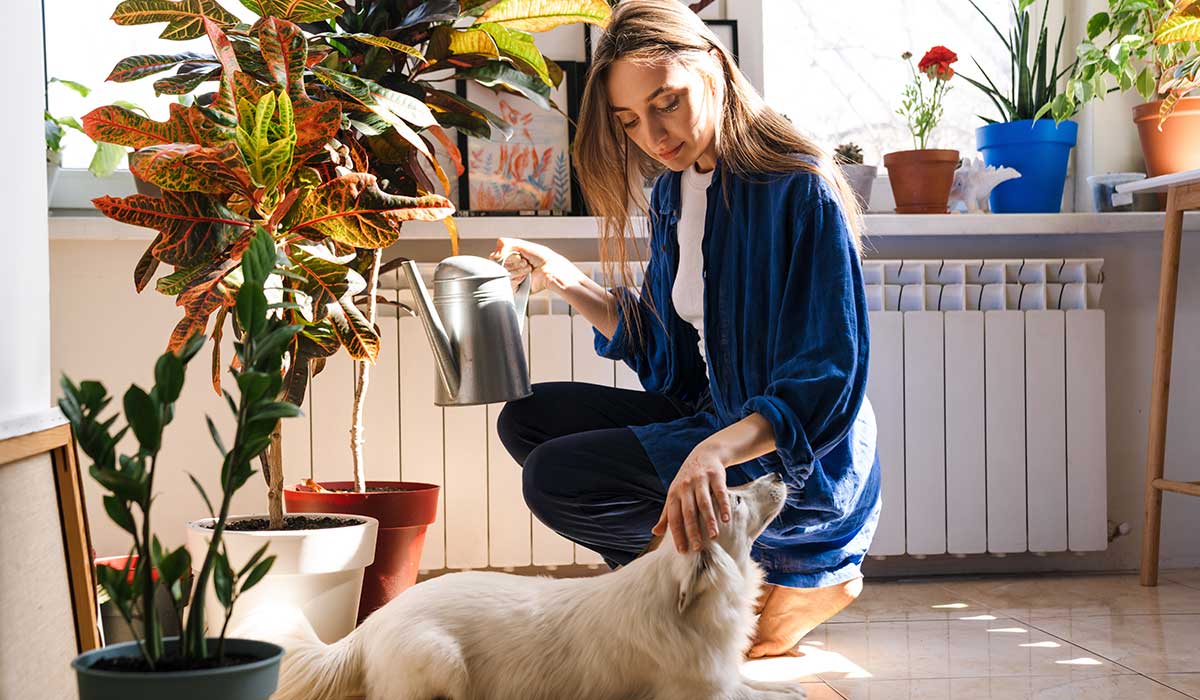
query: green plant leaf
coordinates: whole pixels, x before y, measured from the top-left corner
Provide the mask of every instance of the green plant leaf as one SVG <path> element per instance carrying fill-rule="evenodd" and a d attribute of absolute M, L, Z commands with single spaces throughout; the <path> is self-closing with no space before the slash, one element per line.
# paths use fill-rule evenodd
<path fill-rule="evenodd" d="M 318 321 L 325 317 L 325 307 L 348 293 L 356 293 L 365 287 L 365 282 L 359 274 L 345 265 L 345 260 L 335 259 L 319 246 L 300 246 L 293 247 L 291 260 L 305 279 L 300 285 L 300 290 L 307 294 L 315 312 L 312 320 Z"/>
<path fill-rule="evenodd" d="M 317 66 L 312 68 L 322 82 L 356 101 L 395 126 L 398 118 L 418 128 L 424 128 L 437 123 L 428 106 L 421 101 L 409 95 L 391 90 L 372 81 L 349 74 Z"/>
<path fill-rule="evenodd" d="M 179 397 L 184 384 L 184 368 L 182 360 L 173 353 L 168 352 L 160 356 L 156 363 L 155 370 L 155 388 L 158 392 L 161 400 L 166 403 L 174 403 Z"/>
<path fill-rule="evenodd" d="M 1110 17 L 1107 12 L 1100 12 L 1091 16 L 1087 23 L 1087 38 L 1092 41 L 1109 27 Z"/>
<path fill-rule="evenodd" d="M 236 577 L 240 579 L 246 575 L 262 558 L 265 554 L 270 544 L 265 544 L 257 550 L 255 552 L 247 561 L 237 573 Z"/>
<path fill-rule="evenodd" d="M 364 33 L 339 33 L 328 32 L 312 34 L 311 37 L 317 39 L 335 39 L 339 41 L 355 41 L 372 46 L 393 50 L 423 60 L 427 57 L 422 51 L 414 47 L 383 36 Z"/>
<path fill-rule="evenodd" d="M 175 266 L 188 266 L 204 261 L 231 242 L 248 224 L 214 198 L 194 193 L 165 191 L 163 199 L 140 194 L 122 198 L 107 196 L 94 199 L 93 203 L 105 216 L 124 223 L 159 230 L 161 237 L 152 252 L 158 260 Z"/>
<path fill-rule="evenodd" d="M 277 558 L 273 555 L 258 563 L 245 579 L 241 586 L 240 591 L 243 593 L 250 589 L 260 582 L 267 573 L 268 573 Z"/>
<path fill-rule="evenodd" d="M 216 0 L 124 0 L 115 9 L 111 19 L 119 25 L 126 26 L 164 22 L 168 24 L 160 35 L 162 39 L 177 40 L 197 39 L 205 34 L 203 21 L 206 17 L 221 25 L 237 24 L 238 19 L 220 6 Z"/>
<path fill-rule="evenodd" d="M 91 91 L 89 88 L 78 82 L 56 78 L 51 78 L 48 82 L 48 84 L 60 84 L 70 89 L 85 98 L 89 96 Z"/>
<path fill-rule="evenodd" d="M 142 448 L 149 453 L 154 453 L 160 448 L 161 444 L 162 421 L 158 406 L 144 390 L 134 384 L 126 392 L 123 399 L 124 413 L 130 425 Z"/>
<path fill-rule="evenodd" d="M 537 78 L 526 74 L 503 62 L 490 62 L 485 65 L 460 71 L 457 78 L 474 80 L 482 85 L 489 87 L 501 86 L 519 93 L 543 109 L 552 109 L 549 99 L 550 85 Z"/>
<path fill-rule="evenodd" d="M 313 23 L 320 22 L 340 16 L 343 12 L 338 6 L 328 0 L 241 0 L 241 4 L 262 18 L 273 17 L 303 23 Z"/>
<path fill-rule="evenodd" d="M 400 29 L 406 29 L 421 24 L 426 24 L 434 22 L 454 22 L 459 18 L 460 8 L 458 0 L 427 0 L 418 4 L 401 20 Z"/>
<path fill-rule="evenodd" d="M 332 180 L 311 191 L 299 206 L 299 214 L 290 231 L 310 230 L 344 244 L 362 248 L 382 248 L 393 244 L 398 238 L 401 223 L 409 220 L 438 221 L 454 213 L 453 205 L 446 199 L 438 195 L 408 197 L 386 193 L 379 188 L 375 176 L 361 173 L 352 173 Z"/>
<path fill-rule="evenodd" d="M 479 22 L 492 22 L 500 24 L 510 29 L 532 32 L 542 32 L 564 24 L 571 24 L 583 22 L 605 26 L 611 14 L 611 8 L 605 0 L 502 0 L 485 11 L 479 18 Z"/>
<path fill-rule="evenodd" d="M 184 64 L 176 74 L 158 79 L 153 84 L 156 96 L 167 95 L 185 95 L 193 91 L 205 82 L 219 79 L 222 73 L 220 65 L 207 64 Z"/>
<path fill-rule="evenodd" d="M 114 523 L 122 529 L 132 534 L 136 533 L 136 525 L 131 511 L 127 503 L 117 497 L 110 495 L 103 496 L 103 502 L 106 512 Z"/>
<path fill-rule="evenodd" d="M 532 35 L 526 32 L 508 29 L 498 23 L 485 22 L 474 25 L 492 37 L 501 54 L 513 60 L 520 68 L 534 75 L 550 86 L 554 85 L 549 74 L 549 69 L 546 61 L 534 42 Z"/>
<path fill-rule="evenodd" d="M 211 68 L 217 64 L 214 57 L 191 52 L 185 52 L 176 54 L 156 54 L 131 56 L 120 60 L 112 70 L 106 80 L 120 83 L 133 81 L 151 75 L 156 74 L 187 63 L 207 66 Z"/>
<path fill-rule="evenodd" d="M 124 147 L 114 144 L 102 142 L 97 142 L 95 151 L 88 167 L 89 172 L 96 177 L 106 177 L 112 174 L 126 157 L 126 151 Z"/>
<path fill-rule="evenodd" d="M 215 557 L 215 564 L 213 568 L 213 580 L 215 593 L 222 606 L 228 609 L 232 605 L 234 576 L 226 554 L 221 550 Z"/>
<path fill-rule="evenodd" d="M 209 517 L 212 518 L 216 517 L 214 509 L 208 495 L 199 481 L 192 472 L 187 472 L 189 478 L 196 489 L 199 493 L 206 507 Z"/>
<path fill-rule="evenodd" d="M 442 25 L 433 28 L 428 47 L 426 57 L 431 61 L 439 61 L 448 60 L 455 64 L 455 57 L 467 57 L 472 56 L 490 59 L 500 59 L 500 52 L 496 42 L 488 32 L 476 27 L 460 29 L 447 25 Z M 492 27 L 500 27 L 492 23 Z"/>

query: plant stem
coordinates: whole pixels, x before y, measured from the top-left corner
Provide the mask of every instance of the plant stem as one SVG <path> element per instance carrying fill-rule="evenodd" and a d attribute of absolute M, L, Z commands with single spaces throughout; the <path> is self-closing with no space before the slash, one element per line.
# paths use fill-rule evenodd
<path fill-rule="evenodd" d="M 269 528 L 273 530 L 282 530 L 284 526 L 284 518 L 282 492 L 284 476 L 282 466 L 281 435 L 282 422 L 278 420 L 271 434 L 271 442 L 266 453 L 266 462 L 268 470 L 268 487 Z"/>
<path fill-rule="evenodd" d="M 146 640 L 148 650 L 152 658 L 148 660 L 151 670 L 164 653 L 161 631 L 158 624 L 155 607 L 155 589 L 153 577 L 152 537 L 150 511 L 153 498 L 153 485 L 158 454 L 157 449 L 151 458 L 146 487 L 146 502 L 142 510 L 142 524 L 143 528 L 142 543 L 144 559 L 139 560 L 142 564 L 143 622 L 143 635 Z"/>
<path fill-rule="evenodd" d="M 365 441 L 363 434 L 364 428 L 362 421 L 365 398 L 369 385 L 370 360 L 358 360 L 355 364 L 356 371 L 351 434 L 351 444 L 353 459 L 353 475 L 356 492 L 366 493 L 366 481 L 363 448 Z M 374 329 L 377 307 L 376 299 L 382 254 L 380 249 L 374 249 L 373 254 L 372 270 L 368 282 L 368 325 Z"/>

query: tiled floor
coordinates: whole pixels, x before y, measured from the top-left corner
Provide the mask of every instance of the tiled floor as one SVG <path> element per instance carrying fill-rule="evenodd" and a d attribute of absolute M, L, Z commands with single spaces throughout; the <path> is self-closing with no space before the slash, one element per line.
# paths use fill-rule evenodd
<path fill-rule="evenodd" d="M 1141 588 L 1135 574 L 934 579 L 909 582 L 868 582 L 861 600 L 811 634 L 802 644 L 803 656 L 747 662 L 742 672 L 750 678 L 804 681 L 811 700 L 1170 700 L 1200 699 L 1200 570 L 1165 572 L 1157 588 Z"/>

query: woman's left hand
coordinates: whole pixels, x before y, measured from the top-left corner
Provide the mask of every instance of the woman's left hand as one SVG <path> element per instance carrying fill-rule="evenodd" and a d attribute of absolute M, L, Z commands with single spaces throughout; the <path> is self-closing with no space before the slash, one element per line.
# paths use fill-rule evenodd
<path fill-rule="evenodd" d="M 677 550 L 684 554 L 690 548 L 697 552 L 706 540 L 715 538 L 718 533 L 717 516 L 727 523 L 731 515 L 726 484 L 726 468 L 713 449 L 702 442 L 690 454 L 684 462 L 669 488 L 663 513 L 651 532 L 656 535 L 663 535 L 669 525 Z"/>

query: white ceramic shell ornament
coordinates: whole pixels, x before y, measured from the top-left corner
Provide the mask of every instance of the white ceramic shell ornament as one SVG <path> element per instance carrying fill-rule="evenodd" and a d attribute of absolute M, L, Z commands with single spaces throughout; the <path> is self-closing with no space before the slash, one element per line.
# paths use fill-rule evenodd
<path fill-rule="evenodd" d="M 962 159 L 955 172 L 949 199 L 951 212 L 986 213 L 990 211 L 988 200 L 991 191 L 1001 183 L 1021 177 L 1019 172 L 1009 167 L 984 166 L 982 159 Z"/>

